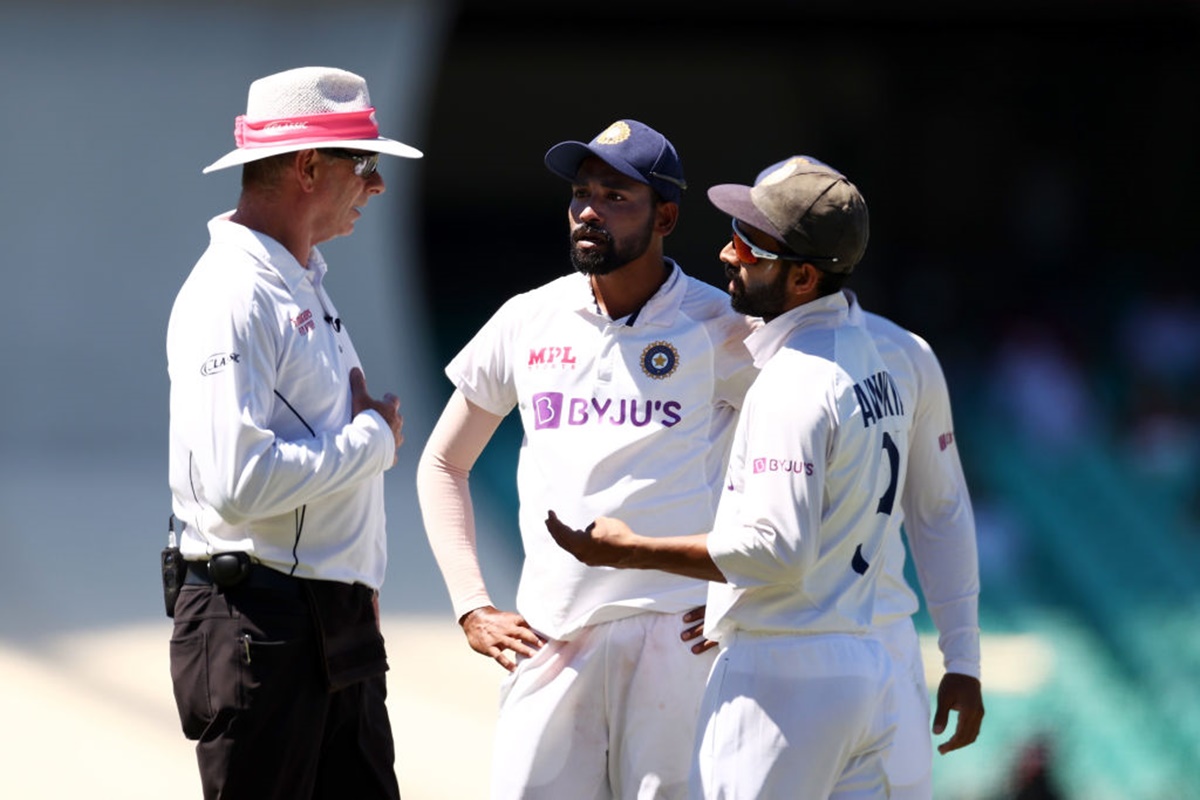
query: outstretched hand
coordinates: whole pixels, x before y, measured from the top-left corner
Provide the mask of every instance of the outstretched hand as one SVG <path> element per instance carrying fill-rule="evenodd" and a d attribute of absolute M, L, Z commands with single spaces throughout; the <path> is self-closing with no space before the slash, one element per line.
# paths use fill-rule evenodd
<path fill-rule="evenodd" d="M 385 394 L 382 401 L 377 401 L 368 394 L 365 378 L 361 369 L 356 367 L 351 370 L 349 375 L 351 391 L 352 409 L 352 418 L 362 412 L 368 410 L 374 410 L 381 416 L 388 425 L 392 432 L 397 450 L 403 444 L 404 438 L 402 433 L 403 419 L 399 413 L 400 399 L 389 392 Z"/>
<path fill-rule="evenodd" d="M 950 739 L 938 746 L 939 753 L 944 754 L 972 744 L 978 736 L 984 715 L 984 708 L 980 681 L 974 677 L 955 673 L 945 673 L 938 688 L 932 731 L 935 735 L 943 733 L 947 726 L 950 710 L 957 711 L 957 721 L 954 733 Z"/>
<path fill-rule="evenodd" d="M 614 518 L 600 517 L 582 530 L 572 529 L 558 519 L 554 511 L 549 510 L 545 525 L 557 544 L 587 566 L 622 566 L 630 554 L 630 547 L 639 537 L 623 522 Z"/>
<path fill-rule="evenodd" d="M 546 641 L 531 629 L 527 622 L 520 614 L 498 610 L 493 606 L 484 606 L 470 611 L 461 618 L 460 623 L 472 649 L 481 654 L 490 657 L 509 672 L 516 668 L 515 662 L 505 654 L 507 650 L 531 658 Z"/>

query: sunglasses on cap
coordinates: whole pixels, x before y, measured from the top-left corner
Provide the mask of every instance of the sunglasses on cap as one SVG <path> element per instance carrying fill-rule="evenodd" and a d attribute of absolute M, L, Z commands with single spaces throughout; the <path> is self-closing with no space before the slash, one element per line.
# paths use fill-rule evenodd
<path fill-rule="evenodd" d="M 738 222 L 735 218 L 732 222 L 732 241 L 738 260 L 747 265 L 757 264 L 759 260 L 773 261 L 777 260 L 798 262 L 809 260 L 807 257 L 796 255 L 777 253 L 765 250 L 753 244 L 739 228 Z"/>
<path fill-rule="evenodd" d="M 321 152 L 336 158 L 350 160 L 355 162 L 353 170 L 356 175 L 363 178 L 368 178 L 378 170 L 379 153 L 361 153 L 339 148 L 321 148 Z"/>

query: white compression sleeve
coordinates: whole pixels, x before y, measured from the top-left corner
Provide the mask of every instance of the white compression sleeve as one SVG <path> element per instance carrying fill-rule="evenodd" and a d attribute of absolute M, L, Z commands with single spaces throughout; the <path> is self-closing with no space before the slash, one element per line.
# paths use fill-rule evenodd
<path fill-rule="evenodd" d="M 473 609 L 492 604 L 482 575 L 477 552 L 474 514 L 469 489 L 469 474 L 477 459 L 503 419 L 469 402 L 458 390 L 448 402 L 423 451 L 417 468 L 416 479 L 418 498 L 427 536 L 449 592 L 456 620 Z"/>

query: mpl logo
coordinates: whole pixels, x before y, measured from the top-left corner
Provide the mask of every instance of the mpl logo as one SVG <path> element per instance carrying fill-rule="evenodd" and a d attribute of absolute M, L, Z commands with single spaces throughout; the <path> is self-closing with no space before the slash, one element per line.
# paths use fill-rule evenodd
<path fill-rule="evenodd" d="M 558 392 L 536 393 L 532 398 L 532 405 L 535 430 L 559 428 L 561 423 L 563 399 L 563 394 Z"/>
<path fill-rule="evenodd" d="M 529 368 L 541 368 L 574 369 L 576 365 L 576 358 L 572 353 L 571 346 L 551 346 L 530 350 L 528 364 Z"/>

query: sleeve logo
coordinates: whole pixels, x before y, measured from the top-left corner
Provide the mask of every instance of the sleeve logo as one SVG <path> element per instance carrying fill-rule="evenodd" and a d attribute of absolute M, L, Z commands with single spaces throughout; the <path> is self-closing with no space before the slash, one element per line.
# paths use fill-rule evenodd
<path fill-rule="evenodd" d="M 752 474 L 759 474 L 771 472 L 795 473 L 810 476 L 814 473 L 814 463 L 795 459 L 787 459 L 759 457 L 752 459 Z"/>
<path fill-rule="evenodd" d="M 224 370 L 228 365 L 240 363 L 240 355 L 236 353 L 218 353 L 212 355 L 205 360 L 200 369 L 201 376 L 210 376 L 218 373 Z"/>

